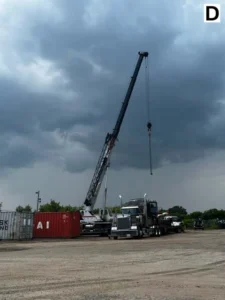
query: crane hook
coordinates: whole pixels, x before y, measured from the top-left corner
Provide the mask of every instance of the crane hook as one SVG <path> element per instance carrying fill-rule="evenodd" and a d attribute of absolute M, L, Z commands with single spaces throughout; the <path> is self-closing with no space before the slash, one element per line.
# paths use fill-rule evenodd
<path fill-rule="evenodd" d="M 148 122 L 147 125 L 147 127 L 149 135 L 151 134 L 152 123 L 150 122 Z"/>

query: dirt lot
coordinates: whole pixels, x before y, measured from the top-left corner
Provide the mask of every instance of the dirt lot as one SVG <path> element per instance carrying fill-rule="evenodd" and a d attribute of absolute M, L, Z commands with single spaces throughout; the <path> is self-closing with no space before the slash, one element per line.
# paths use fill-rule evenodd
<path fill-rule="evenodd" d="M 173 300 L 184 299 L 188 300 L 193 299 L 219 299 L 224 300 L 225 290 L 225 282 L 224 278 L 225 268 L 225 231 L 198 231 L 171 235 L 159 238 L 150 238 L 139 240 L 120 240 L 116 241 L 103 238 L 83 237 L 77 240 L 61 241 L 34 241 L 27 243 L 0 243 L 0 299 L 83 299 L 118 299 L 128 300 L 137 299 L 152 299 L 156 300 L 169 299 Z"/>

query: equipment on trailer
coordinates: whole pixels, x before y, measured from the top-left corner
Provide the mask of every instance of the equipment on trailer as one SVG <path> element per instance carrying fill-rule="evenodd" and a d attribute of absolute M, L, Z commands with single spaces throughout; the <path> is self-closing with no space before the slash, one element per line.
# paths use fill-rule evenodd
<path fill-rule="evenodd" d="M 201 218 L 197 218 L 194 222 L 194 228 L 195 230 L 199 229 L 204 230 L 204 223 L 202 219 Z"/>
<path fill-rule="evenodd" d="M 217 218 L 216 222 L 216 226 L 217 225 L 219 229 L 225 229 L 225 220 L 223 219 L 221 219 Z"/>
<path fill-rule="evenodd" d="M 169 220 L 171 220 L 171 227 L 169 231 L 175 232 L 178 233 L 183 232 L 185 231 L 184 226 L 184 224 L 181 218 L 176 216 L 173 216 L 168 215 L 164 216 L 164 219 Z"/>
<path fill-rule="evenodd" d="M 135 237 L 140 238 L 145 235 L 150 236 L 160 236 L 163 234 L 167 234 L 171 225 L 171 220 L 166 220 L 163 215 L 158 217 L 158 206 L 156 201 L 151 201 L 144 198 L 136 198 L 138 199 L 133 199 L 124 204 L 121 210 L 121 214 L 114 217 L 112 224 L 110 238 L 118 239 L 118 237 Z"/>
<path fill-rule="evenodd" d="M 116 123 L 112 133 L 108 133 L 106 136 L 102 151 L 99 158 L 88 192 L 86 198 L 84 202 L 84 209 L 85 210 L 81 211 L 82 217 L 82 229 L 83 233 L 109 234 L 111 227 L 111 221 L 109 221 L 104 217 L 106 216 L 110 217 L 110 212 L 104 209 L 104 215 L 100 216 L 99 221 L 93 214 L 93 209 L 96 202 L 103 179 L 109 166 L 111 154 L 114 146 L 119 134 L 122 123 L 124 118 L 135 83 L 142 63 L 143 59 L 148 57 L 148 52 L 139 52 L 139 57 L 132 77 L 123 103 L 118 117 Z M 150 144 L 151 123 L 149 121 L 147 125 L 149 136 L 149 146 Z M 151 165 L 151 156 L 150 158 L 150 167 Z M 87 220 L 91 220 L 88 222 Z"/>

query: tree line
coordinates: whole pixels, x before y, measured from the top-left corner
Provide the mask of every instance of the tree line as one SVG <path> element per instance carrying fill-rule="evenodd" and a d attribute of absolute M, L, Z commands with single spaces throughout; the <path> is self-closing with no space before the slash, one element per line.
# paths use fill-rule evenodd
<path fill-rule="evenodd" d="M 65 206 L 60 204 L 60 202 L 56 202 L 55 200 L 51 200 L 50 202 L 40 206 L 39 211 L 40 212 L 72 212 L 83 209 L 83 206 L 77 206 L 65 205 Z M 16 207 L 16 212 L 35 212 L 30 205 L 25 205 L 27 206 L 20 206 Z M 120 206 L 114 206 L 108 208 L 111 209 L 112 213 L 119 213 L 120 211 Z M 92 211 L 96 214 L 100 213 L 99 212 L 99 208 L 97 208 Z"/>
<path fill-rule="evenodd" d="M 163 212 L 167 212 L 171 215 L 177 216 L 183 218 L 184 220 L 195 219 L 200 217 L 201 218 L 205 220 L 220 219 L 225 219 L 225 210 L 219 209 L 221 210 L 219 210 L 215 208 L 207 210 L 203 212 L 199 211 L 195 211 L 191 213 L 188 213 L 186 209 L 184 207 L 180 206 L 173 206 L 167 210 L 163 209 L 160 210 L 161 214 Z M 71 212 L 84 209 L 83 208 L 82 206 L 61 205 L 60 202 L 57 202 L 54 200 L 49 201 L 51 202 L 41 205 L 39 211 L 42 212 Z M 17 212 L 35 212 L 30 205 L 25 205 L 27 206 L 18 206 L 16 209 Z M 108 207 L 112 212 L 113 213 L 120 213 L 121 209 L 120 206 L 111 206 L 113 207 Z M 99 210 L 97 207 L 94 211 L 95 214 L 98 214 Z"/>

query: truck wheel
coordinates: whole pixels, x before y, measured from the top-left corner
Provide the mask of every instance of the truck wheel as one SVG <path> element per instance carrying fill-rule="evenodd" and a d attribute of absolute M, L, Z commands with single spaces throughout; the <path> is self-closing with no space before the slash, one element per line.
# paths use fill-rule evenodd
<path fill-rule="evenodd" d="M 159 238 L 162 234 L 162 232 L 160 228 L 158 230 L 158 236 Z"/>
<path fill-rule="evenodd" d="M 139 239 L 143 237 L 143 233 L 142 230 L 138 229 L 138 235 L 135 237 Z"/>
<path fill-rule="evenodd" d="M 142 238 L 143 238 L 143 230 L 141 229 L 139 229 L 139 237 Z"/>
<path fill-rule="evenodd" d="M 116 236 L 114 236 L 113 239 L 116 240 L 119 238 Z"/>

